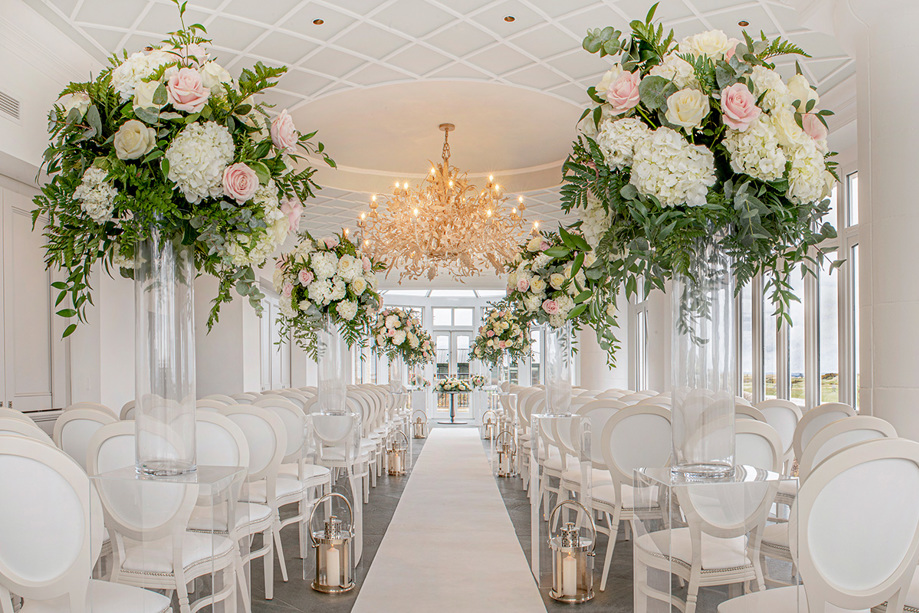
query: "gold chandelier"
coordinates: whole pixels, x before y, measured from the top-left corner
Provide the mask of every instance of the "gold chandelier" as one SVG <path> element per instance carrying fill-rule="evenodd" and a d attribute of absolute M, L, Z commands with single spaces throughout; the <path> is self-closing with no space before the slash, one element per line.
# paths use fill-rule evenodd
<path fill-rule="evenodd" d="M 479 274 L 490 266 L 499 274 L 504 272 L 504 264 L 514 257 L 523 228 L 522 210 L 526 209 L 521 196 L 517 206 L 508 210 L 500 187 L 490 176 L 484 190 L 468 183 L 467 174 L 450 165 L 449 132 L 456 128 L 453 124 L 446 123 L 439 126 L 445 135 L 441 165 L 432 165 L 430 173 L 418 187 L 410 189 L 408 182 L 395 184 L 392 195 L 386 199 L 385 208 L 380 209 L 374 195 L 370 205 L 370 213 L 362 212 L 358 224 L 364 238 L 364 248 L 386 263 L 390 272 L 394 268 L 401 268 L 400 278 L 417 279 L 423 275 L 432 280 L 441 268 L 456 279 Z"/>

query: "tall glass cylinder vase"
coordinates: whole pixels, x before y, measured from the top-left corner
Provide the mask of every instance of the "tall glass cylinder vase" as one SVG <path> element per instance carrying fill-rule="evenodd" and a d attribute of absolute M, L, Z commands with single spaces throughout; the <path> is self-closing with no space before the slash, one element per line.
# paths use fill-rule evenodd
<path fill-rule="evenodd" d="M 733 468 L 735 446 L 734 429 L 735 344 L 734 299 L 734 282 L 730 258 L 712 237 L 697 240 L 688 275 L 676 275 L 673 280 L 672 295 L 673 330 L 672 337 L 672 397 L 673 471 L 691 479 L 719 478 L 728 475 Z"/>
<path fill-rule="evenodd" d="M 503 391 L 507 391 L 510 381 L 510 372 L 511 358 L 507 353 L 503 353 L 497 363 L 497 386 Z M 507 386 L 504 385 L 506 382 Z"/>
<path fill-rule="evenodd" d="M 348 352 L 344 339 L 338 326 L 330 316 L 325 316 L 317 333 L 318 401 L 321 413 L 342 415 L 347 413 L 346 401 L 347 387 L 345 376 Z"/>
<path fill-rule="evenodd" d="M 405 391 L 405 383 L 404 379 L 405 363 L 401 356 L 395 356 L 390 358 L 389 363 L 389 383 L 390 391 L 396 395 Z"/>
<path fill-rule="evenodd" d="M 136 395 L 135 422 L 136 468 L 139 473 L 154 475 L 176 475 L 196 471 L 195 413 L 196 397 L 195 333 L 194 324 L 194 281 L 196 274 L 192 247 L 162 236 L 155 230 L 149 240 L 137 243 L 135 250 L 135 387 Z"/>
<path fill-rule="evenodd" d="M 543 329 L 543 337 L 545 341 L 545 374 L 546 402 L 545 413 L 552 415 L 570 415 L 573 362 L 573 334 L 571 323 L 566 321 L 562 326 L 557 328 L 546 324 Z"/>

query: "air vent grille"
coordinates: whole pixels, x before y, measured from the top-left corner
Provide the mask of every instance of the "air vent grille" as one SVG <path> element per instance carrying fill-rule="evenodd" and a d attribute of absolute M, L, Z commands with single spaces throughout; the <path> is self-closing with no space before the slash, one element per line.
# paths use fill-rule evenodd
<path fill-rule="evenodd" d="M 20 104 L 19 100 L 0 90 L 0 114 L 4 114 L 9 116 L 16 120 L 20 120 Z"/>

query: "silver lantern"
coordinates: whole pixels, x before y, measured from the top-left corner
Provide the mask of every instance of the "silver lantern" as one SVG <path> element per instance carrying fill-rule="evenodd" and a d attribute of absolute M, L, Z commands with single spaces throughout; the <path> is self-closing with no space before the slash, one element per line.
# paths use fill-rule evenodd
<path fill-rule="evenodd" d="M 493 410 L 488 410 L 482 415 L 483 423 L 483 440 L 492 440 L 495 436 L 497 432 L 498 422 L 498 418 L 497 413 Z"/>
<path fill-rule="evenodd" d="M 553 509 L 548 520 L 550 532 L 549 544 L 552 558 L 552 587 L 548 595 L 555 600 L 566 603 L 584 603 L 594 598 L 593 577 L 596 535 L 596 527 L 590 512 L 579 502 L 571 500 L 564 500 Z M 589 519 L 591 534 L 589 538 L 581 538 L 579 526 L 572 522 L 565 522 L 562 527 L 553 533 L 557 513 L 566 506 L 577 510 Z"/>
<path fill-rule="evenodd" d="M 310 515 L 308 526 L 312 545 L 316 551 L 315 565 L 316 569 L 315 579 L 311 584 L 312 589 L 324 593 L 335 594 L 347 592 L 354 588 L 353 549 L 353 512 L 350 502 L 340 493 L 331 493 L 323 496 L 316 502 Z M 345 523 L 335 515 L 330 515 L 325 521 L 321 530 L 313 530 L 312 525 L 316 510 L 326 501 L 336 497 L 341 498 L 347 506 L 349 524 Z"/>
<path fill-rule="evenodd" d="M 413 438 L 418 439 L 422 439 L 426 438 L 427 430 L 427 414 L 423 411 L 418 410 L 414 412 L 412 425 L 413 429 Z"/>
<path fill-rule="evenodd" d="M 504 430 L 495 438 L 495 474 L 499 477 L 511 477 L 516 475 L 516 462 L 517 448 L 513 433 L 509 430 Z"/>
<path fill-rule="evenodd" d="M 397 429 L 387 450 L 387 456 L 388 474 L 393 476 L 406 474 L 406 465 L 408 445 L 408 439 L 403 431 Z M 401 437 L 401 441 L 396 437 Z"/>

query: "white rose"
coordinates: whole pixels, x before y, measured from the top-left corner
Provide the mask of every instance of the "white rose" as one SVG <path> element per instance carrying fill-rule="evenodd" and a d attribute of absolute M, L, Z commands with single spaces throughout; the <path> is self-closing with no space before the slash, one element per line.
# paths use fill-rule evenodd
<path fill-rule="evenodd" d="M 312 303 L 307 299 L 305 299 L 301 301 L 300 300 L 299 307 L 300 310 L 305 312 L 309 310 L 310 306 L 312 306 Z"/>
<path fill-rule="evenodd" d="M 799 102 L 797 110 L 802 113 L 807 112 L 807 105 L 809 100 L 814 100 L 814 109 L 819 102 L 819 96 L 816 91 L 811 88 L 806 78 L 802 74 L 797 74 L 790 79 L 787 85 L 791 94 L 792 104 L 796 101 Z"/>
<path fill-rule="evenodd" d="M 546 284 L 544 280 L 539 277 L 534 277 L 530 283 L 530 288 L 534 293 L 539 294 L 543 294 L 546 288 Z"/>
<path fill-rule="evenodd" d="M 385 344 L 385 337 L 382 335 L 377 335 L 376 338 L 376 342 L 378 346 L 384 346 Z"/>
<path fill-rule="evenodd" d="M 89 96 L 83 92 L 76 92 L 67 96 L 63 97 L 58 101 L 64 110 L 65 116 L 69 114 L 73 109 L 77 109 L 81 118 L 85 115 L 91 103 Z"/>
<path fill-rule="evenodd" d="M 771 120 L 776 132 L 777 139 L 780 145 L 785 148 L 795 148 L 802 145 L 809 140 L 812 140 L 797 123 L 792 112 L 789 107 L 784 107 L 775 111 L 771 115 Z"/>
<path fill-rule="evenodd" d="M 727 53 L 733 49 L 739 41 L 737 39 L 729 38 L 722 30 L 711 30 L 687 37 L 680 42 L 678 50 L 682 53 L 690 53 L 696 56 L 705 55 L 715 60 L 724 59 Z"/>
<path fill-rule="evenodd" d="M 403 344 L 406 339 L 406 332 L 403 330 L 397 330 L 392 337 L 393 343 L 398 346 Z"/>
<path fill-rule="evenodd" d="M 528 241 L 527 246 L 528 251 L 534 252 L 538 251 L 544 239 L 540 236 L 536 236 Z"/>
<path fill-rule="evenodd" d="M 130 120 L 124 123 L 114 136 L 114 147 L 118 158 L 124 160 L 137 159 L 149 153 L 154 147 L 156 143 L 156 130 L 146 127 L 140 120 Z"/>
<path fill-rule="evenodd" d="M 232 84 L 233 80 L 230 74 L 226 69 L 215 62 L 207 62 L 200 70 L 203 85 L 210 90 L 219 94 L 226 93 L 221 83 Z"/>
<path fill-rule="evenodd" d="M 350 283 L 350 287 L 353 293 L 358 296 L 362 295 L 366 289 L 367 285 L 366 281 L 363 278 L 359 277 Z"/>
<path fill-rule="evenodd" d="M 666 56 L 661 64 L 653 67 L 648 73 L 652 76 L 659 76 L 672 81 L 677 88 L 682 89 L 690 87 L 698 87 L 699 83 L 695 76 L 695 70 L 693 66 L 681 58 L 675 53 L 671 53 Z"/>
<path fill-rule="evenodd" d="M 345 300 L 340 303 L 336 306 L 336 310 L 341 317 L 347 321 L 351 321 L 355 316 L 357 312 L 357 304 L 355 301 Z"/>
<path fill-rule="evenodd" d="M 160 85 L 160 81 L 139 81 L 135 87 L 133 105 L 134 109 L 143 108 L 151 108 L 159 110 L 166 104 L 156 104 L 153 99 L 156 91 Z"/>
<path fill-rule="evenodd" d="M 549 282 L 553 289 L 557 290 L 561 290 L 566 280 L 565 276 L 559 273 L 554 273 L 550 275 Z"/>
<path fill-rule="evenodd" d="M 617 64 L 604 74 L 600 81 L 595 88 L 598 96 L 605 99 L 607 91 L 612 84 L 620 75 L 623 71 L 622 67 Z"/>
<path fill-rule="evenodd" d="M 709 98 L 700 91 L 695 89 L 683 89 L 672 94 L 667 101 L 667 110 L 665 116 L 670 123 L 682 127 L 688 131 L 699 127 L 710 111 Z"/>

